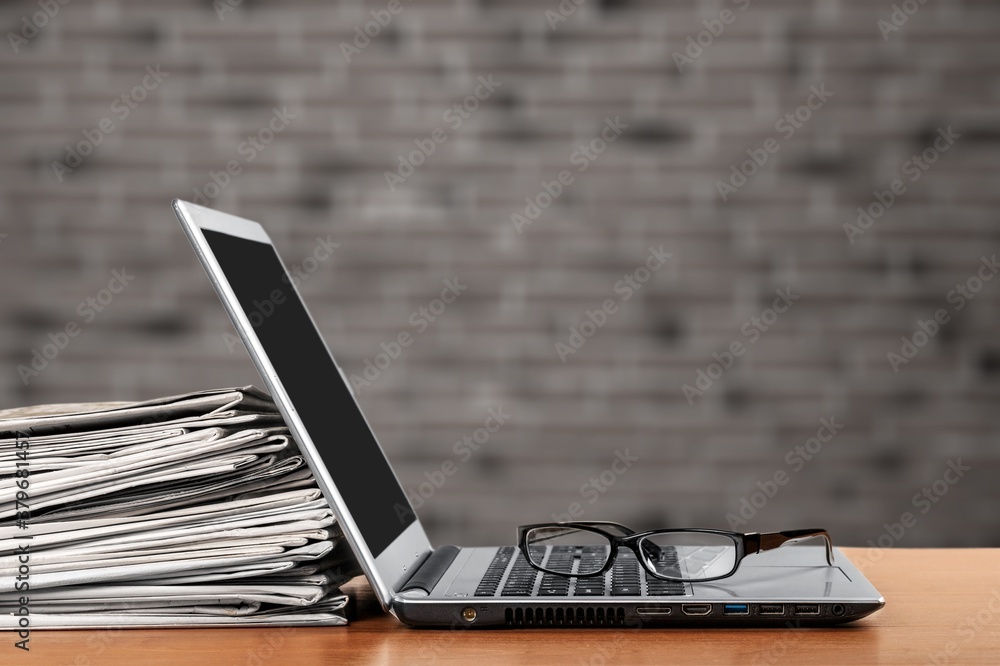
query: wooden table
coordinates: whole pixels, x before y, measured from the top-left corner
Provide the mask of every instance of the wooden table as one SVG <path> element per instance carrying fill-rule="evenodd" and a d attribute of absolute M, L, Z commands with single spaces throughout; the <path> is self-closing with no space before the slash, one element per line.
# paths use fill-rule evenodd
<path fill-rule="evenodd" d="M 541 629 L 473 631 L 417 630 L 406 628 L 380 610 L 363 578 L 346 586 L 354 598 L 352 624 L 343 628 L 131 630 L 103 631 L 33 631 L 30 654 L 13 648 L 13 633 L 0 633 L 0 664 L 51 664 L 55 666 L 128 666 L 149 664 L 230 666 L 331 665 L 346 663 L 387 664 L 456 662 L 478 666 L 494 662 L 547 665 L 553 663 L 590 664 L 836 664 L 1000 664 L 1000 550 L 886 550 L 879 561 L 863 565 L 868 549 L 843 549 L 857 563 L 887 600 L 886 608 L 874 615 L 841 628 L 802 630 L 774 629 L 719 630 L 653 629 Z"/>

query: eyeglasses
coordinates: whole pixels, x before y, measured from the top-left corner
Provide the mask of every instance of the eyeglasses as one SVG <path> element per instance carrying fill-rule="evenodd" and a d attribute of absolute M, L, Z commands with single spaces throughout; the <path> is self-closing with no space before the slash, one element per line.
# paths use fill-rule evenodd
<path fill-rule="evenodd" d="M 781 547 L 786 544 L 819 537 L 824 539 L 827 564 L 833 566 L 832 540 L 825 529 L 805 529 L 767 533 L 741 533 L 708 529 L 664 529 L 637 533 L 633 530 L 617 523 L 600 521 L 583 521 L 526 525 L 518 528 L 518 546 L 531 566 L 543 572 L 569 577 L 597 576 L 609 571 L 621 547 L 630 549 L 645 569 L 656 578 L 684 582 L 706 582 L 727 578 L 734 574 L 745 557 Z"/>

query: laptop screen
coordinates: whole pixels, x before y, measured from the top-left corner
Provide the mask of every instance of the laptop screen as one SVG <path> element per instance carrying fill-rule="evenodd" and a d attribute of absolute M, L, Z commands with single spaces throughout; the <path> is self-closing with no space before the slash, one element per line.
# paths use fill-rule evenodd
<path fill-rule="evenodd" d="M 415 519 L 415 515 L 391 468 L 304 306 L 271 245 L 203 228 L 204 235 L 284 387 L 372 554 L 378 557 Z"/>

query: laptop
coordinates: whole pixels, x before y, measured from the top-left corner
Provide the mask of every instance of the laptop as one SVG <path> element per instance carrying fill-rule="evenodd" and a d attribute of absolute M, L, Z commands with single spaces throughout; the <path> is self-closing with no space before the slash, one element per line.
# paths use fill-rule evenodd
<path fill-rule="evenodd" d="M 821 546 L 792 545 L 746 558 L 732 577 L 716 582 L 683 583 L 652 578 L 627 549 L 620 549 L 614 567 L 598 578 L 560 578 L 533 569 L 514 545 L 491 547 L 432 546 L 418 518 L 354 396 L 346 375 L 334 360 L 264 228 L 260 224 L 176 199 L 172 207 L 315 477 L 382 608 L 407 625 L 444 628 L 515 627 L 736 626 L 826 626 L 857 620 L 882 608 L 885 600 L 846 557 L 835 548 L 833 565 L 828 565 Z"/>

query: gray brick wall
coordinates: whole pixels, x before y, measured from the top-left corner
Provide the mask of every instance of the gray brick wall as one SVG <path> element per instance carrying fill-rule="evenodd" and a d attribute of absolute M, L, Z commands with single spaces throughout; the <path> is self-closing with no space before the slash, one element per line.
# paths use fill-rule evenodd
<path fill-rule="evenodd" d="M 214 207 L 264 222 L 287 260 L 303 268 L 302 290 L 339 362 L 358 376 L 403 331 L 413 340 L 359 396 L 404 484 L 429 494 L 419 511 L 436 542 L 494 543 L 511 539 L 514 525 L 570 511 L 642 526 L 694 525 L 764 529 L 823 525 L 845 544 L 1000 545 L 997 512 L 1000 280 L 986 280 L 971 298 L 950 293 L 1000 249 L 997 178 L 1000 173 L 1000 8 L 990 1 L 902 3 L 895 18 L 892 2 L 832 1 L 669 2 L 588 0 L 561 17 L 557 1 L 406 0 L 364 48 L 344 48 L 388 2 L 232 1 L 219 18 L 219 2 L 54 1 L 41 29 L 36 1 L 0 6 L 0 135 L 0 404 L 135 398 L 258 381 L 245 351 L 230 348 L 232 329 L 169 210 L 170 198 L 205 196 Z M 844 229 L 898 180 L 896 200 L 859 235 Z M 592 161 L 579 151 L 616 118 L 628 126 Z M 22 374 L 50 337 L 68 342 L 37 376 Z M 430 323 L 445 281 L 455 278 L 468 287 Z M 649 246 L 672 254 L 661 267 L 638 286 Z M 925 344 L 895 372 L 887 353 L 902 354 L 902 335 Z M 498 431 L 476 433 L 496 406 L 511 416 Z M 721 373 L 710 365 L 738 341 L 743 352 Z M 550 205 L 542 182 L 557 182 L 561 170 L 572 178 Z M 799 298 L 781 314 L 766 311 L 786 287 Z M 134 277 L 119 294 L 102 292 L 121 268 Z M 939 309 L 948 320 L 926 339 L 917 332 Z M 327 261 L 314 262 L 318 238 L 339 244 Z M 416 142 L 435 151 L 408 174 Z M 834 420 L 836 435 L 815 441 L 821 418 Z M 959 139 L 934 149 L 939 128 L 950 127 Z M 914 516 L 899 537 L 891 529 L 906 511 Z M 958 458 L 970 471 L 939 478 Z M 701 370 L 703 395 L 684 392 Z M 76 167 L 67 147 L 90 153 Z M 275 107 L 295 116 L 271 125 Z M 755 172 L 740 187 L 732 169 Z M 910 160 L 929 148 L 927 169 Z M 386 171 L 406 175 L 390 188 Z M 478 77 L 501 83 L 491 93 Z"/>

